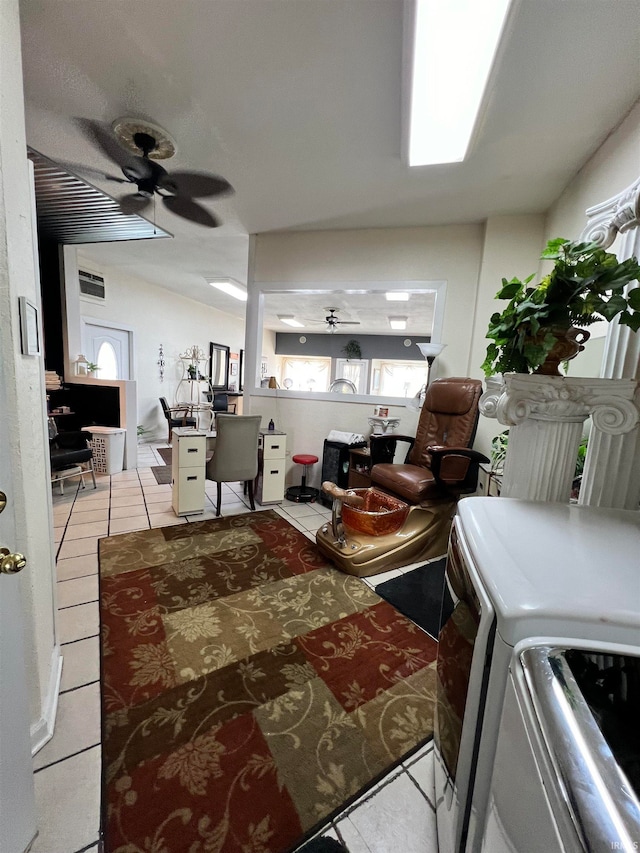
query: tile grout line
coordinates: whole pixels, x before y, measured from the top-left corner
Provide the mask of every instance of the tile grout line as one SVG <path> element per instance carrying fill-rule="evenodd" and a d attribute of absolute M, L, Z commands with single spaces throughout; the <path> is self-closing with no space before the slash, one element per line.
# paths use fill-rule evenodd
<path fill-rule="evenodd" d="M 34 769 L 34 775 L 44 770 L 57 765 L 71 758 L 75 757 L 98 747 L 101 748 L 102 744 L 99 740 L 98 742 L 72 753 L 55 760 L 41 767 Z"/>
<path fill-rule="evenodd" d="M 73 644 L 84 640 L 91 639 L 95 637 L 99 637 L 99 631 L 98 633 L 92 634 L 82 637 L 60 643 L 61 648 L 64 646 Z"/>
<path fill-rule="evenodd" d="M 100 683 L 100 678 L 98 678 L 81 684 L 77 685 L 73 687 L 64 689 L 65 690 L 60 690 L 59 695 L 60 696 L 71 693 L 77 690 L 87 686 Z"/>

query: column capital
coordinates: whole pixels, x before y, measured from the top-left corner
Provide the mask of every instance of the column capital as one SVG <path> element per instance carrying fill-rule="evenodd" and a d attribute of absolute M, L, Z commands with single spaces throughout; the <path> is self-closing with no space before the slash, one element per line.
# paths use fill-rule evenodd
<path fill-rule="evenodd" d="M 604 249 L 608 249 L 613 243 L 618 235 L 637 227 L 640 223 L 640 178 L 624 190 L 606 201 L 587 209 L 587 225 L 581 235 L 581 240 L 587 242 L 595 242 Z"/>
<path fill-rule="evenodd" d="M 507 374 L 502 377 L 493 377 L 487 381 L 487 388 L 480 401 L 480 410 L 485 417 L 495 418 L 505 426 L 515 426 L 529 420 L 571 423 L 582 422 L 591 414 L 595 427 L 608 434 L 621 434 L 631 431 L 638 422 L 639 414 L 633 400 L 637 382 L 631 379 L 612 379 L 513 374 Z"/>

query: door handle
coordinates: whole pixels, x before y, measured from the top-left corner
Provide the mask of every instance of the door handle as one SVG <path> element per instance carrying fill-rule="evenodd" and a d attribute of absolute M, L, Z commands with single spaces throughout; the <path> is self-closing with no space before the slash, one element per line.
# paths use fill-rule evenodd
<path fill-rule="evenodd" d="M 5 508 L 7 504 L 7 499 L 6 494 L 2 491 L 0 491 L 0 513 L 2 513 Z"/>
<path fill-rule="evenodd" d="M 12 553 L 6 548 L 0 548 L 0 574 L 16 574 L 26 567 L 26 558 L 21 553 Z"/>

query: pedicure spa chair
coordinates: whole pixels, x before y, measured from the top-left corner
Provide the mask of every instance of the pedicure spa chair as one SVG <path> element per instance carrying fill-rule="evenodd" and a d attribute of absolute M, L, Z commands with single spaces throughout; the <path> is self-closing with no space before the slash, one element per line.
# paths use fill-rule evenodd
<path fill-rule="evenodd" d="M 482 382 L 469 378 L 444 378 L 435 380 L 428 386 L 415 437 L 396 435 L 371 435 L 371 488 L 343 490 L 331 482 L 322 483 L 322 490 L 333 498 L 332 518 L 317 531 L 316 542 L 319 550 L 343 572 L 360 577 L 365 577 L 445 554 L 450 530 L 458 499 L 476 490 L 479 464 L 490 461 L 484 455 L 471 449 L 478 421 L 478 403 L 482 390 Z M 398 442 L 408 443 L 409 447 L 403 463 L 394 463 Z"/>

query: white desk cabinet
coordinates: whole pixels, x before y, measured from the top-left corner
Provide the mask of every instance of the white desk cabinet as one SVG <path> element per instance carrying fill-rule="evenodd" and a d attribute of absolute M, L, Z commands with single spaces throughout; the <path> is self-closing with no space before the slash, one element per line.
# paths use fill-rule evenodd
<path fill-rule="evenodd" d="M 172 507 L 177 516 L 202 513 L 204 511 L 205 497 L 206 434 L 196 432 L 192 429 L 186 428 L 174 428 L 172 432 Z"/>
<path fill-rule="evenodd" d="M 284 498 L 285 486 L 285 467 L 286 433 L 276 430 L 260 430 L 258 442 L 258 455 L 259 467 L 257 479 L 256 496 L 257 501 L 262 505 L 282 502 Z"/>

